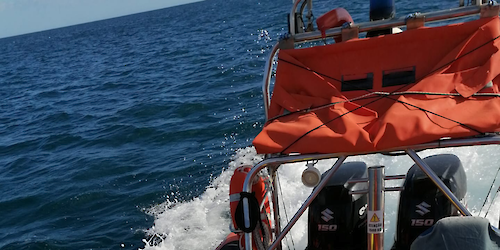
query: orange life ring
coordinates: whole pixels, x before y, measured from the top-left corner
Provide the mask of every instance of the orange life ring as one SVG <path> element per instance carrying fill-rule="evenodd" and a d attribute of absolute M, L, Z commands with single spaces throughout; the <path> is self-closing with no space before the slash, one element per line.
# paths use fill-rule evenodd
<path fill-rule="evenodd" d="M 332 28 L 339 27 L 348 22 L 353 22 L 353 20 L 348 11 L 343 8 L 336 8 L 324 14 L 318 18 L 316 20 L 318 30 L 320 30 L 323 38 L 327 37 L 326 36 L 326 30 Z M 342 41 L 342 40 L 341 36 L 340 36 L 333 37 L 337 43 Z"/>
<path fill-rule="evenodd" d="M 257 200 L 261 206 L 261 224 L 265 232 L 260 232 L 258 236 L 254 234 L 254 236 L 259 238 L 255 238 L 261 241 L 265 240 L 265 238 L 269 239 L 270 237 L 271 228 L 269 219 L 270 217 L 270 206 L 269 199 L 267 196 L 267 188 L 266 184 L 267 180 L 260 176 L 256 176 L 253 182 L 252 187 L 252 192 L 255 192 L 255 196 Z M 240 199 L 240 193 L 243 189 L 243 185 L 246 177 L 252 168 L 251 166 L 242 166 L 235 169 L 235 170 L 230 182 L 230 206 L 232 222 L 235 229 L 238 229 L 235 220 L 235 216 L 237 206 Z M 244 250 L 244 233 L 239 233 L 240 239 L 240 248 Z"/>
<path fill-rule="evenodd" d="M 217 250 L 226 250 L 241 249 L 239 241 L 240 241 L 240 237 L 239 235 L 234 233 L 230 233 L 226 238 L 216 249 Z"/>

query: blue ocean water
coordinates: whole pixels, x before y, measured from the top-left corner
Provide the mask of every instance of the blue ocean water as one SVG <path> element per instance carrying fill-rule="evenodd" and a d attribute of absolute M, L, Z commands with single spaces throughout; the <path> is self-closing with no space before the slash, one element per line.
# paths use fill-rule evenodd
<path fill-rule="evenodd" d="M 136 249 L 153 246 L 149 232 L 155 225 L 154 208 L 166 203 L 167 209 L 196 199 L 207 191 L 235 158 L 251 154 L 251 142 L 262 126 L 264 119 L 261 89 L 262 73 L 269 50 L 286 28 L 286 15 L 291 7 L 291 1 L 225 0 L 208 0 L 191 4 L 86 24 L 8 38 L 0 39 L 0 191 L 0 249 Z M 346 8 L 357 22 L 368 21 L 369 1 L 331 1 L 321 0 L 314 3 L 320 14 L 339 6 Z M 399 15 L 456 7 L 459 1 L 396 1 Z M 165 249 L 196 249 L 185 247 L 161 246 Z M 186 236 L 193 233 L 184 228 Z"/>

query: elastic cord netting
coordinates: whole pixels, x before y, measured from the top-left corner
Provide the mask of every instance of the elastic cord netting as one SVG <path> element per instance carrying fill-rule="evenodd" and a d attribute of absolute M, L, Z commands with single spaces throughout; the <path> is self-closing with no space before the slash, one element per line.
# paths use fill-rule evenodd
<path fill-rule="evenodd" d="M 402 86 L 386 95 L 381 96 L 372 101 L 365 104 L 356 108 L 336 117 L 325 122 L 321 125 L 308 131 L 298 138 L 288 146 L 281 151 L 281 155 L 289 148 L 296 143 L 301 139 L 310 133 L 333 121 L 342 117 L 359 109 L 367 106 L 384 98 L 388 98 L 394 101 L 402 104 L 411 106 L 427 113 L 429 113 L 454 122 L 461 126 L 462 126 L 479 134 L 483 134 L 484 133 L 471 127 L 465 124 L 432 112 L 428 110 L 401 101 L 393 98 L 391 96 L 410 84 L 401 85 Z M 500 35 L 492 39 L 479 46 L 468 52 L 446 63 L 432 71 L 427 74 L 420 79 L 415 81 L 416 83 L 436 72 L 451 64 L 456 61 L 468 55 L 482 47 L 494 41 L 500 37 Z M 293 63 L 278 57 L 278 60 L 308 71 L 336 81 L 341 82 L 341 81 L 335 78 L 308 68 Z M 283 115 L 281 117 L 289 115 L 300 112 L 310 112 L 313 110 L 317 110 L 317 108 L 323 108 L 336 104 L 332 103 L 330 104 L 324 105 L 321 107 L 317 107 L 310 109 L 306 109 L 293 112 Z M 375 93 L 373 91 L 358 88 L 358 90 L 364 90 L 371 94 Z M 272 118 L 271 120 L 278 119 L 276 118 Z"/>

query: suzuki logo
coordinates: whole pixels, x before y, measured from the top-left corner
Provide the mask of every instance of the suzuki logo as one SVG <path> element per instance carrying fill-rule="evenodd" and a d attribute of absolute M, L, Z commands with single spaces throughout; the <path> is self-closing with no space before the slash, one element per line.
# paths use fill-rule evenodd
<path fill-rule="evenodd" d="M 321 212 L 322 216 L 320 217 L 326 222 L 327 222 L 334 218 L 332 215 L 334 214 L 331 210 L 327 209 L 326 209 Z"/>
<path fill-rule="evenodd" d="M 359 209 L 359 216 L 363 216 L 365 214 L 367 207 L 368 204 L 365 204 L 364 206 Z"/>
<path fill-rule="evenodd" d="M 430 212 L 429 208 L 432 206 L 426 203 L 427 202 L 423 202 L 416 206 L 417 210 L 415 211 L 422 216 L 428 213 L 429 212 Z"/>

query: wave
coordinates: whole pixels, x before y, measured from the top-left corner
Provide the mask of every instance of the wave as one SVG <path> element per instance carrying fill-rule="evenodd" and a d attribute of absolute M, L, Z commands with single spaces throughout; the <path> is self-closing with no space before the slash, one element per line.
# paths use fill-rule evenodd
<path fill-rule="evenodd" d="M 232 173 L 237 166 L 246 165 L 253 165 L 264 158 L 256 153 L 254 147 L 247 147 L 237 150 L 228 167 L 217 177 L 211 180 L 204 193 L 191 200 L 184 200 L 170 199 L 163 203 L 154 206 L 146 210 L 147 214 L 154 216 L 155 220 L 154 226 L 146 230 L 147 238 L 142 240 L 145 244 L 144 250 L 215 249 L 230 231 L 229 226 L 231 222 L 229 208 L 229 183 Z M 488 189 L 494 180 L 494 174 L 498 168 L 496 161 L 498 154 L 498 146 L 478 146 L 474 147 L 450 148 L 424 151 L 420 153 L 421 157 L 437 154 L 449 153 L 457 155 L 461 160 L 467 175 L 468 193 L 466 197 L 466 204 L 473 214 L 477 216 L 484 216 L 491 201 L 490 197 L 483 210 L 482 205 L 486 197 Z M 288 217 L 284 220 L 290 219 L 313 189 L 303 186 L 300 176 L 305 168 L 305 163 L 294 163 L 281 166 L 278 172 L 280 185 L 283 191 L 282 198 L 287 211 Z M 381 165 L 386 166 L 386 175 L 404 174 L 414 164 L 408 156 L 400 156 L 367 155 L 351 157 L 345 161 L 365 161 L 368 166 Z M 396 223 L 399 194 L 395 192 L 387 192 L 386 196 L 385 227 L 385 245 L 390 247 L 394 238 Z M 284 248 L 290 246 L 299 249 L 305 249 L 307 242 L 307 215 L 302 217 L 284 240 Z M 496 199 L 491 207 L 487 217 L 492 225 L 497 226 L 499 217 L 500 199 Z M 317 166 L 320 172 L 324 172 L 334 164 L 335 159 L 320 161 Z M 390 185 L 401 185 L 403 181 L 399 181 Z"/>

